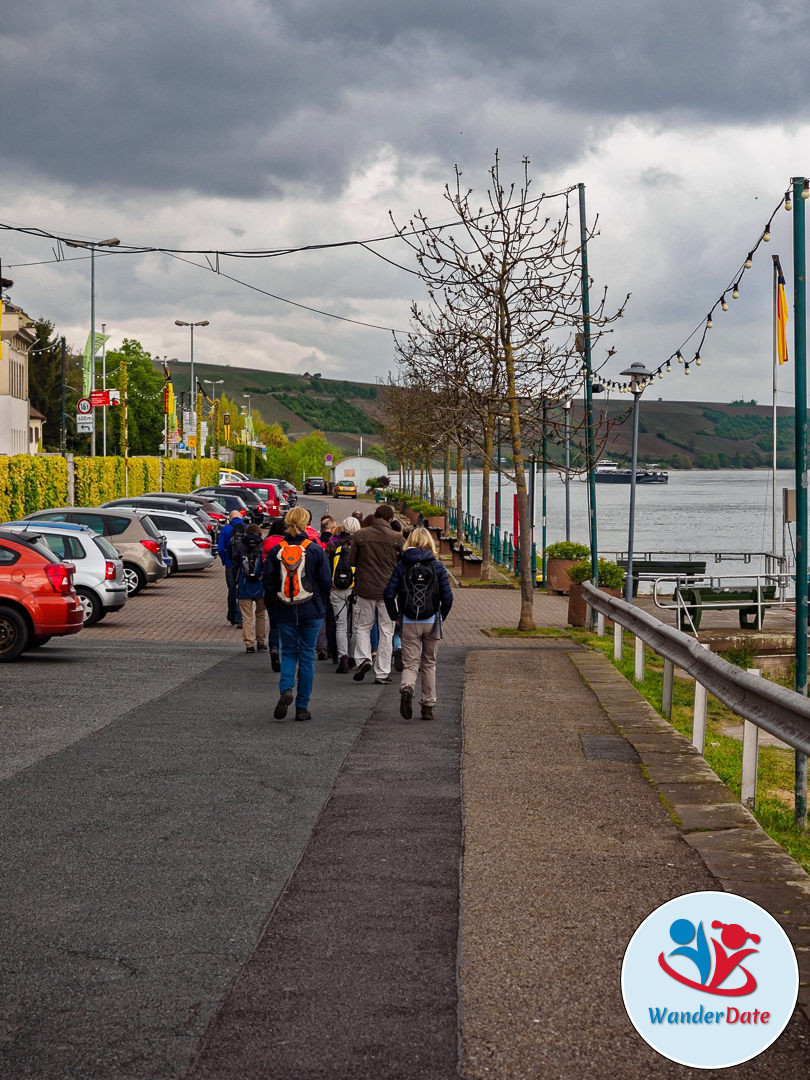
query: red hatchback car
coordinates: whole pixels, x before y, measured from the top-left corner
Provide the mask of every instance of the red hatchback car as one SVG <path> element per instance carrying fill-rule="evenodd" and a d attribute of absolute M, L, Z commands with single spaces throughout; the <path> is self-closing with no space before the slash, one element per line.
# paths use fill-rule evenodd
<path fill-rule="evenodd" d="M 273 519 L 281 516 L 278 493 L 274 485 L 266 482 L 258 481 L 234 481 L 219 486 L 228 490 L 233 489 L 234 493 L 238 494 L 240 490 L 246 490 L 253 491 L 261 501 L 263 512 Z"/>
<path fill-rule="evenodd" d="M 24 650 L 41 646 L 52 637 L 77 633 L 83 628 L 84 612 L 73 585 L 74 566 L 70 563 L 60 561 L 42 540 L 33 535 L 24 539 L 17 533 L 0 530 L 0 662 L 15 660 Z"/>

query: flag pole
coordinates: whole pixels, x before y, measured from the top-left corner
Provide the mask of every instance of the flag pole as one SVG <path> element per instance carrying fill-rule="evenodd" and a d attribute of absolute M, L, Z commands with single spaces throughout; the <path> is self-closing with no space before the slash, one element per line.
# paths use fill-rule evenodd
<path fill-rule="evenodd" d="M 778 255 L 773 255 L 773 283 L 772 338 L 773 381 L 772 392 L 772 531 L 772 554 L 777 555 L 777 400 L 778 335 L 779 331 L 778 320 L 778 287 L 781 274 L 781 267 Z"/>

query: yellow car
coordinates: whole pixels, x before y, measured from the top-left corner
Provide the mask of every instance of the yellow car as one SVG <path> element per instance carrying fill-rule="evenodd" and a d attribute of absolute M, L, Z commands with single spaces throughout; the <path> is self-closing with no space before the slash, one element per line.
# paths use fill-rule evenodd
<path fill-rule="evenodd" d="M 335 498 L 343 496 L 351 498 L 357 498 L 357 487 L 354 481 L 345 479 L 336 482 L 333 493 Z"/>

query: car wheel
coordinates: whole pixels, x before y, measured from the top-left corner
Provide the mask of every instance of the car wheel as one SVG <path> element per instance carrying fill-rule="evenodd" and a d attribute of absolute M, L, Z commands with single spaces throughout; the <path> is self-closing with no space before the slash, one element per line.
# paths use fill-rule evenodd
<path fill-rule="evenodd" d="M 175 555 L 171 552 L 169 553 L 171 562 L 170 573 L 172 575 L 177 573 L 179 568 L 178 566 L 178 562 Z"/>
<path fill-rule="evenodd" d="M 0 607 L 0 662 L 15 660 L 25 649 L 28 643 L 28 630 L 24 618 L 16 611 L 7 607 Z"/>
<path fill-rule="evenodd" d="M 99 619 L 99 615 L 101 611 L 101 604 L 97 596 L 92 590 L 82 586 L 77 586 L 76 591 L 80 601 L 83 611 L 83 625 L 86 626 L 94 625 Z"/>
<path fill-rule="evenodd" d="M 123 571 L 123 577 L 126 587 L 128 597 L 137 595 L 146 585 L 146 579 L 142 570 L 138 567 L 132 564 L 124 564 Z"/>

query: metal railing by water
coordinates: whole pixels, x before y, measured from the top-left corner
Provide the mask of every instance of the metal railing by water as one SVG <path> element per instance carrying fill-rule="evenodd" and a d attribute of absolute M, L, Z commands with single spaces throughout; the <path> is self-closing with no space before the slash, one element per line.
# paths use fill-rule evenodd
<path fill-rule="evenodd" d="M 637 607 L 585 583 L 583 589 L 587 604 L 602 617 L 600 629 L 604 632 L 604 616 L 614 620 L 614 656 L 621 657 L 621 629 L 626 629 L 636 637 L 636 656 L 635 675 L 637 682 L 643 678 L 643 646 L 647 645 L 664 659 L 662 714 L 671 718 L 674 669 L 676 665 L 692 676 L 696 683 L 695 716 L 693 722 L 692 745 L 703 755 L 705 747 L 705 693 L 710 692 L 740 717 L 776 737 L 799 753 L 810 754 L 810 701 L 807 697 L 742 670 L 715 655 L 688 634 L 667 625 Z M 746 805 L 753 805 L 755 794 L 744 784 L 740 800 Z M 798 821 L 798 825 L 805 828 L 806 822 Z M 743 756 L 748 754 L 744 741 Z"/>

